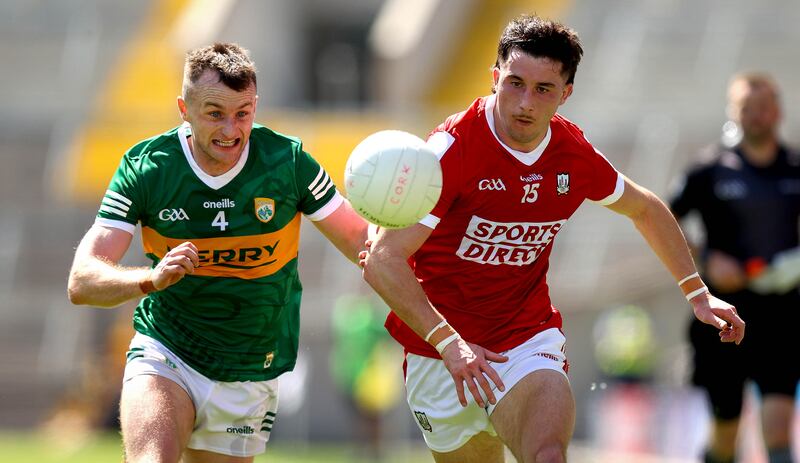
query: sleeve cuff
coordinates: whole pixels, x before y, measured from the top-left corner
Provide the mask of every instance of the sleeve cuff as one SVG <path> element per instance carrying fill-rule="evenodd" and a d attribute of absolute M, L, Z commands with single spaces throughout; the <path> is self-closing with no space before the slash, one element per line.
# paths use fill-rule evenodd
<path fill-rule="evenodd" d="M 311 214 L 306 214 L 307 218 L 312 221 L 319 221 L 324 219 L 336 210 L 344 202 L 344 198 L 337 190 L 332 198 L 325 205 L 315 212 Z"/>
<path fill-rule="evenodd" d="M 100 217 L 96 217 L 94 224 L 108 228 L 113 228 L 123 230 L 133 235 L 136 229 L 136 225 L 123 221 L 109 219 Z"/>
<path fill-rule="evenodd" d="M 423 225 L 424 225 L 429 228 L 434 229 L 437 227 L 441 219 L 437 217 L 432 214 L 429 214 L 418 222 Z"/>
<path fill-rule="evenodd" d="M 594 203 L 598 204 L 602 206 L 607 206 L 616 202 L 622 195 L 624 191 L 624 186 L 625 184 L 623 175 L 617 171 L 617 178 L 615 188 L 613 192 L 608 196 L 600 200 L 595 201 L 589 200 Z"/>

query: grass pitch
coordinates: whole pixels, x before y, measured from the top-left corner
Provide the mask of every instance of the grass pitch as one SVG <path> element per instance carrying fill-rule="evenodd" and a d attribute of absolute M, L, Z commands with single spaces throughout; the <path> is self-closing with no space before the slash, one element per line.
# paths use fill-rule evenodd
<path fill-rule="evenodd" d="M 62 439 L 57 436 L 40 434 L 35 431 L 28 433 L 14 432 L 0 432 L 0 463 L 105 463 L 122 462 L 122 454 L 120 437 L 113 433 L 86 436 L 79 438 Z M 266 453 L 256 458 L 255 463 L 374 463 L 377 459 L 368 457 L 363 449 L 347 445 L 323 444 L 301 444 L 289 442 L 274 442 L 269 445 Z M 397 446 L 386 452 L 387 456 L 380 463 L 402 463 L 431 462 L 432 458 L 424 445 L 415 443 L 403 446 Z"/>

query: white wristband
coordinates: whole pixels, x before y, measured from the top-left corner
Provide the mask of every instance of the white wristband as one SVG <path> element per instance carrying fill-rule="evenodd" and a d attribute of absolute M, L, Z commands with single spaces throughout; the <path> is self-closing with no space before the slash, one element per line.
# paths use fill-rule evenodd
<path fill-rule="evenodd" d="M 442 355 L 444 348 L 445 348 L 452 342 L 460 337 L 461 336 L 457 333 L 453 333 L 448 337 L 439 342 L 435 347 L 435 348 L 440 355 Z"/>
<path fill-rule="evenodd" d="M 681 286 L 688 281 L 696 277 L 700 278 L 699 277 L 699 273 L 697 272 L 694 273 L 689 275 L 685 277 L 678 282 L 678 286 Z"/>
<path fill-rule="evenodd" d="M 705 285 L 685 295 L 685 296 L 688 302 L 689 301 L 700 294 L 708 292 L 708 289 Z"/>
<path fill-rule="evenodd" d="M 439 329 L 443 327 L 448 325 L 448 323 L 446 320 L 442 320 L 441 322 L 432 328 L 424 338 L 425 342 L 429 342 L 430 339 L 433 334 Z"/>

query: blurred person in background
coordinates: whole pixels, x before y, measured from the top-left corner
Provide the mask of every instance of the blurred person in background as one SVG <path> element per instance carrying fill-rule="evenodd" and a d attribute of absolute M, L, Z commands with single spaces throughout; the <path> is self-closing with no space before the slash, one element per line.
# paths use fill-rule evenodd
<path fill-rule="evenodd" d="M 705 150 L 702 161 L 690 168 L 680 180 L 671 200 L 671 209 L 679 219 L 696 210 L 700 214 L 707 239 L 700 254 L 702 273 L 712 293 L 734 304 L 748 324 L 748 339 L 738 348 L 716 342 L 714 330 L 696 321 L 691 322 L 690 340 L 694 350 L 693 382 L 707 391 L 713 416 L 712 430 L 705 455 L 705 463 L 734 462 L 745 380 L 753 380 L 762 396 L 762 429 L 770 463 L 791 463 L 790 440 L 795 395 L 800 373 L 800 362 L 793 358 L 777 363 L 772 359 L 798 350 L 792 334 L 776 332 L 775 326 L 796 327 L 800 321 L 798 222 L 800 218 L 800 153 L 791 150 L 781 142 L 778 132 L 781 116 L 779 89 L 772 77 L 762 73 L 744 73 L 733 76 L 728 89 L 728 115 L 732 124 L 727 123 L 723 143 Z"/>
<path fill-rule="evenodd" d="M 583 52 L 577 33 L 561 24 L 533 16 L 522 16 L 510 22 L 501 35 L 493 75 L 492 95 L 476 99 L 466 111 L 451 116 L 431 134 L 427 142 L 439 155 L 443 171 L 442 195 L 431 214 L 409 229 L 383 230 L 363 257 L 364 277 L 392 308 L 385 327 L 406 349 L 407 400 L 436 462 L 503 462 L 505 443 L 519 462 L 564 462 L 574 426 L 575 406 L 568 378 L 561 314 L 552 306 L 545 277 L 555 234 L 586 199 L 629 217 L 676 280 L 700 320 L 713 326 L 722 342 L 741 342 L 745 328 L 734 307 L 711 295 L 698 276 L 684 237 L 666 205 L 652 193 L 623 176 L 585 139 L 581 130 L 556 112 L 572 93 L 575 73 Z"/>
<path fill-rule="evenodd" d="M 594 392 L 590 397 L 589 420 L 593 443 L 602 449 L 627 454 L 637 453 L 642 454 L 654 452 L 657 448 L 656 435 L 653 431 L 659 422 L 656 412 L 657 397 L 652 385 L 653 373 L 655 368 L 658 339 L 652 318 L 646 310 L 633 304 L 603 310 L 596 321 L 593 330 L 595 362 L 602 376 L 601 382 L 591 384 L 590 390 Z"/>
<path fill-rule="evenodd" d="M 357 416 L 356 423 L 358 435 L 356 440 L 364 453 L 357 458 L 373 462 L 382 462 L 387 455 L 384 439 L 384 423 L 387 413 L 396 405 L 401 393 L 400 372 L 394 360 L 399 354 L 399 347 L 390 337 L 382 325 L 389 308 L 374 294 L 366 295 L 350 293 L 340 296 L 335 302 L 332 317 L 332 347 L 329 359 L 331 374 L 335 384 Z"/>
<path fill-rule="evenodd" d="M 302 213 L 347 257 L 355 262 L 366 238 L 366 224 L 340 195 L 324 169 L 304 150 L 300 141 L 254 123 L 257 102 L 256 69 L 246 50 L 233 43 L 219 43 L 190 51 L 186 56 L 182 93 L 177 102 L 183 125 L 138 143 L 125 154 L 107 190 L 94 223 L 77 247 L 68 283 L 69 299 L 75 303 L 109 308 L 144 295 L 133 316 L 135 333 L 128 351 L 120 403 L 120 417 L 126 461 L 193 462 L 252 462 L 254 455 L 264 452 L 277 412 L 278 377 L 294 367 L 298 348 L 299 308 L 302 290 L 297 271 L 300 219 Z M 137 222 L 142 224 L 143 247 L 153 263 L 152 268 L 127 268 L 117 264 L 129 248 Z"/>

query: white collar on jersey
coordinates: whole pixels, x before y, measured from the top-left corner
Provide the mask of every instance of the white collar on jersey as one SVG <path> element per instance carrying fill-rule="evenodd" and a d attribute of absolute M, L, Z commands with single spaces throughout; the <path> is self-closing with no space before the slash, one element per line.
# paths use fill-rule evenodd
<path fill-rule="evenodd" d="M 249 153 L 249 139 L 245 146 L 241 156 L 234 167 L 228 171 L 218 176 L 214 176 L 210 175 L 201 169 L 193 157 L 189 147 L 187 138 L 191 133 L 191 126 L 185 121 L 178 130 L 179 139 L 185 156 L 190 167 L 201 181 L 212 189 L 217 190 L 223 187 L 232 181 L 244 167 L 247 161 Z"/>
<path fill-rule="evenodd" d="M 548 145 L 551 138 L 551 129 L 549 125 L 544 138 L 536 148 L 529 152 L 523 152 L 511 148 L 501 141 L 496 132 L 494 121 L 493 110 L 496 103 L 496 95 L 492 94 L 486 98 L 484 111 L 488 125 L 492 133 L 497 140 L 508 152 L 525 165 L 530 166 L 534 164 L 541 156 Z"/>

